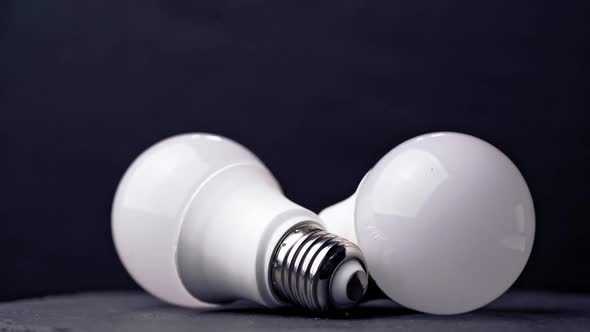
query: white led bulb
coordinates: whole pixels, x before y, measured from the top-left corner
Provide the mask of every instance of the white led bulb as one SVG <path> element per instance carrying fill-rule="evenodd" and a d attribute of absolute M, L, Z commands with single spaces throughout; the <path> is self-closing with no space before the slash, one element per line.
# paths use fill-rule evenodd
<path fill-rule="evenodd" d="M 491 145 L 475 137 L 457 133 L 433 133 L 410 139 L 391 150 L 364 177 L 355 194 L 346 200 L 324 210 L 320 215 L 330 231 L 358 243 L 366 258 L 370 274 L 384 293 L 399 304 L 423 312 L 438 314 L 454 314 L 474 310 L 494 300 L 506 291 L 521 273 L 531 253 L 535 230 L 535 216 L 532 198 L 524 178 L 514 164 L 500 151 Z"/>
<path fill-rule="evenodd" d="M 174 304 L 193 307 L 242 299 L 250 300 L 269 307 L 292 304 L 315 310 L 349 307 L 358 301 L 365 291 L 367 283 L 364 260 L 357 246 L 324 230 L 317 215 L 285 198 L 273 176 L 253 154 L 242 146 L 226 138 L 207 134 L 187 134 L 173 137 L 156 144 L 141 154 L 128 169 L 120 183 L 115 196 L 112 213 L 112 230 L 117 252 L 130 275 L 145 289 L 161 299 Z"/>

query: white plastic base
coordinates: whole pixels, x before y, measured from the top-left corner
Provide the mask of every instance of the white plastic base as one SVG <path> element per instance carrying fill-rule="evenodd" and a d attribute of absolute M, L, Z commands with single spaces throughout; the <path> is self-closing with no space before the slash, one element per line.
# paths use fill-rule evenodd
<path fill-rule="evenodd" d="M 354 216 L 356 196 L 356 193 L 346 199 L 327 208 L 320 212 L 319 216 L 326 226 L 329 232 L 344 238 L 358 245 L 356 234 Z"/>
<path fill-rule="evenodd" d="M 360 298 L 365 292 L 359 293 L 359 297 L 349 294 L 351 287 L 351 278 L 358 274 L 366 276 L 365 270 L 358 260 L 353 259 L 343 262 L 338 268 L 333 275 L 330 289 L 333 303 L 340 307 L 344 307 L 351 306 L 357 303 Z M 367 281 L 366 279 L 361 281 L 366 285 Z M 359 290 L 363 288 L 355 287 Z M 356 289 L 352 291 L 358 292 Z"/>
<path fill-rule="evenodd" d="M 269 263 L 276 245 L 287 230 L 299 223 L 319 223 L 319 218 L 313 213 L 291 202 L 283 196 L 274 179 L 266 169 L 254 164 L 245 164 L 226 167 L 207 179 L 194 196 L 185 215 L 180 235 L 177 251 L 177 267 L 182 281 L 186 289 L 195 297 L 206 302 L 219 303 L 240 299 L 247 299 L 269 307 L 285 305 L 272 292 L 269 275 Z"/>

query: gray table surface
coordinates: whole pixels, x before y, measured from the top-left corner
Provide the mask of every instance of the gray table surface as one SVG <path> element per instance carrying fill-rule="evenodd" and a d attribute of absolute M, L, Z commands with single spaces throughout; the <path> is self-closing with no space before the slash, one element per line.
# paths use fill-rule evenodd
<path fill-rule="evenodd" d="M 452 316 L 437 316 L 418 313 L 400 307 L 388 301 L 382 300 L 368 302 L 352 310 L 328 317 L 293 309 L 273 310 L 255 307 L 247 303 L 236 303 L 226 306 L 204 309 L 188 309 L 175 307 L 164 304 L 142 292 L 120 292 L 84 293 L 0 303 L 0 331 L 162 331 L 236 331 L 282 330 L 287 331 L 313 330 L 318 331 L 356 330 L 379 331 L 534 331 L 590 331 L 590 294 L 570 294 L 523 291 L 512 291 L 486 307 L 471 313 Z"/>

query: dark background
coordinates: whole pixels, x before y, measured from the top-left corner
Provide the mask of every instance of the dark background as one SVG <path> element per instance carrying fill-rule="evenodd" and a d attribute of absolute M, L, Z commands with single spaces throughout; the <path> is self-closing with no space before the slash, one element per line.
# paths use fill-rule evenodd
<path fill-rule="evenodd" d="M 130 162 L 144 149 L 162 138 L 182 132 L 202 131 L 225 135 L 242 143 L 258 154 L 280 180 L 289 198 L 316 211 L 351 194 L 366 171 L 389 149 L 414 135 L 441 130 L 459 131 L 479 136 L 500 148 L 516 163 L 528 181 L 537 209 L 537 235 L 532 257 L 517 287 L 590 292 L 590 227 L 589 218 L 590 126 L 584 114 L 589 110 L 587 21 L 585 1 L 436 0 L 374 1 L 139 0 L 64 1 L 0 0 L 0 262 L 0 300 L 84 290 L 120 289 L 136 287 L 119 263 L 110 238 L 110 205 L 117 183 Z"/>

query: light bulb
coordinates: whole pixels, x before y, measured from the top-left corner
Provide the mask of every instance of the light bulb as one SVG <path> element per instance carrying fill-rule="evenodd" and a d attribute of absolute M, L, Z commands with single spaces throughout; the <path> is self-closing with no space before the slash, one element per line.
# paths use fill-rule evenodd
<path fill-rule="evenodd" d="M 433 133 L 410 139 L 387 153 L 364 177 L 355 194 L 344 201 L 324 210 L 320 215 L 331 232 L 344 236 L 358 243 L 366 258 L 370 274 L 382 291 L 393 300 L 411 309 L 434 314 L 453 314 L 471 311 L 485 305 L 503 294 L 519 276 L 527 261 L 533 245 L 535 226 L 533 201 L 525 180 L 515 165 L 500 151 L 484 141 L 469 135 L 454 133 Z"/>
<path fill-rule="evenodd" d="M 166 139 L 149 148 L 134 161 L 121 180 L 114 198 L 112 214 L 112 229 L 116 249 L 127 271 L 143 288 L 162 300 L 182 306 L 197 307 L 209 303 L 222 303 L 240 299 L 245 299 L 270 307 L 292 304 L 315 310 L 346 308 L 356 303 L 365 292 L 367 285 L 367 275 L 363 257 L 355 244 L 325 231 L 317 215 L 285 198 L 273 176 L 253 154 L 242 146 L 226 138 L 207 134 L 185 134 Z"/>

